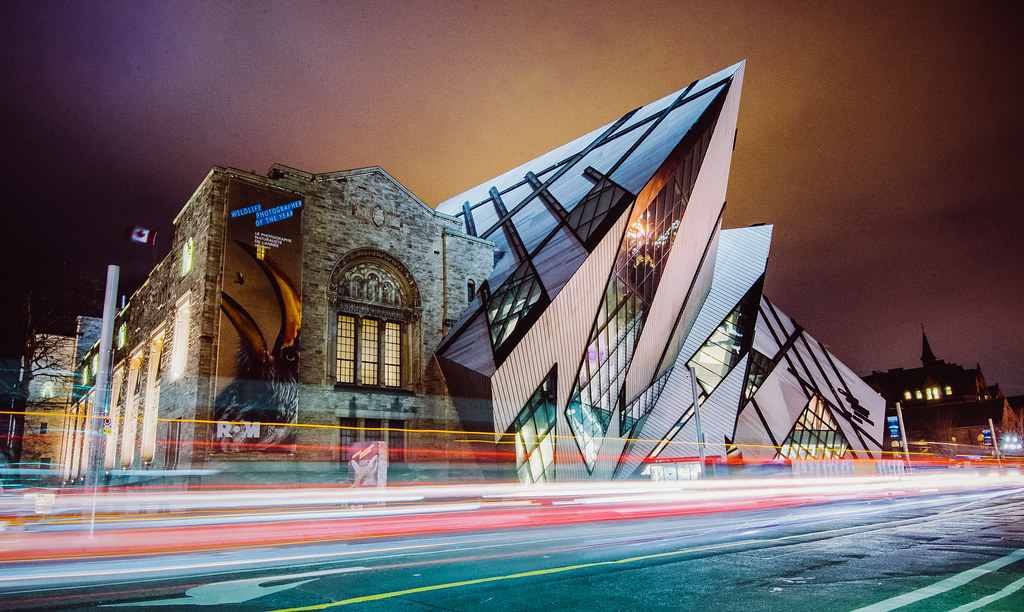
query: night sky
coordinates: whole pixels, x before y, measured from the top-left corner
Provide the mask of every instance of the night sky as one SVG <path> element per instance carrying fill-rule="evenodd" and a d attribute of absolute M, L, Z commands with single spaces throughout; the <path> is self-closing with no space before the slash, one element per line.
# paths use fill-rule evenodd
<path fill-rule="evenodd" d="M 776 225 L 765 294 L 858 373 L 919 365 L 922 323 L 937 357 L 982 370 L 1009 395 L 1024 394 L 1024 175 L 1021 148 L 1024 137 L 1024 21 L 1013 3 L 957 2 L 482 2 L 40 2 L 3 0 L 0 24 L 4 198 L 2 229 L 4 264 L 29 268 L 52 259 L 102 281 L 107 263 L 122 265 L 123 286 L 137 286 L 154 261 L 150 247 L 127 243 L 127 230 L 136 224 L 158 230 L 158 257 L 165 255 L 174 217 L 214 164 L 265 173 L 274 162 L 316 173 L 379 165 L 431 206 L 737 61 L 747 60 L 725 220 L 726 228 L 764 222 Z"/>

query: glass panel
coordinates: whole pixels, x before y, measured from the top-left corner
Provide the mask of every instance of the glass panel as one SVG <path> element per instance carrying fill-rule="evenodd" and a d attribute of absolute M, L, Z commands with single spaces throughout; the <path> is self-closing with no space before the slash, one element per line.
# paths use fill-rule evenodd
<path fill-rule="evenodd" d="M 490 329 L 492 346 L 497 353 L 504 343 L 511 338 L 515 329 L 529 314 L 532 308 L 538 305 L 542 308 L 547 302 L 537 276 L 532 267 L 528 263 L 523 265 L 496 290 L 485 303 L 485 309 Z"/>
<path fill-rule="evenodd" d="M 779 457 L 787 459 L 841 459 L 849 448 L 849 444 L 838 430 L 838 425 L 824 400 L 815 394 L 809 401 L 807 406 L 795 424 L 793 430 L 780 447 Z"/>
<path fill-rule="evenodd" d="M 338 324 L 337 363 L 337 381 L 343 383 L 355 383 L 355 317 L 346 315 L 338 315 Z"/>
<path fill-rule="evenodd" d="M 339 442 L 340 448 L 340 458 L 342 462 L 347 462 L 349 457 L 349 450 L 351 446 L 356 440 L 356 434 L 358 427 L 358 422 L 356 418 L 340 418 L 339 428 L 340 436 Z"/>
<path fill-rule="evenodd" d="M 404 461 L 404 430 L 406 426 L 404 421 L 389 420 L 389 429 L 387 437 L 388 447 L 388 463 L 395 463 Z"/>
<path fill-rule="evenodd" d="M 365 385 L 374 385 L 378 384 L 378 354 L 379 350 L 378 329 L 378 321 L 371 319 L 363 319 L 361 329 L 361 383 Z"/>
<path fill-rule="evenodd" d="M 537 246 L 554 230 L 559 221 L 550 211 L 538 195 L 530 201 L 526 206 L 512 217 L 515 226 L 528 252 L 532 253 Z"/>
<path fill-rule="evenodd" d="M 554 472 L 554 442 L 553 438 L 556 422 L 555 416 L 556 388 L 556 371 L 553 367 L 547 376 L 527 402 L 511 425 L 507 435 L 514 436 L 516 448 L 517 472 L 521 483 L 528 484 L 553 480 Z"/>
<path fill-rule="evenodd" d="M 384 348 L 384 385 L 398 387 L 401 383 L 400 368 L 401 358 L 401 346 L 400 341 L 401 331 L 400 324 L 388 321 L 385 325 Z"/>
<path fill-rule="evenodd" d="M 750 354 L 747 377 L 743 395 L 744 401 L 748 401 L 753 397 L 772 369 L 772 360 L 765 355 L 755 350 L 751 350 Z"/>
<path fill-rule="evenodd" d="M 489 286 L 494 287 L 500 286 L 516 268 L 517 264 L 517 259 L 507 240 L 505 232 L 503 228 L 498 228 L 496 231 L 485 237 L 495 243 L 494 267 L 490 276 L 487 282 Z"/>
<path fill-rule="evenodd" d="M 632 193 L 638 193 L 651 178 L 656 168 L 652 167 L 652 160 L 665 160 L 680 142 L 680 135 L 695 128 L 693 126 L 704 114 L 722 88 L 713 91 L 672 110 L 653 133 L 647 136 L 626 160 L 615 170 L 610 178 Z M 711 116 L 703 127 L 709 134 L 714 125 Z M 650 128 L 649 124 L 638 128 L 645 131 Z"/>
<path fill-rule="evenodd" d="M 489 199 L 471 209 L 476 229 L 478 233 L 482 233 L 488 230 L 497 222 L 499 218 L 493 201 Z"/>

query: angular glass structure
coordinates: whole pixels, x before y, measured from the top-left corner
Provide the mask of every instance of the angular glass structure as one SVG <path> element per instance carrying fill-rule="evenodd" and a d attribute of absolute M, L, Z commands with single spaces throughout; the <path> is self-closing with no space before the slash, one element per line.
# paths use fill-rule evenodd
<path fill-rule="evenodd" d="M 635 110 L 569 143 L 442 203 L 437 209 L 462 221 L 465 233 L 493 242 L 495 267 L 435 354 L 463 422 L 491 425 L 496 441 L 509 434 L 516 440 L 516 472 L 521 482 L 632 477 L 649 457 L 696 452 L 694 406 L 689 385 L 689 366 L 696 368 L 709 454 L 726 454 L 726 439 L 736 455 L 745 449 L 736 428 L 741 414 L 769 411 L 786 427 L 776 438 L 784 440 L 817 388 L 818 380 L 795 388 L 803 394 L 791 416 L 762 399 L 783 354 L 795 345 L 782 340 L 773 347 L 757 345 L 765 307 L 761 293 L 771 227 L 721 231 L 744 66 L 742 62 Z"/>

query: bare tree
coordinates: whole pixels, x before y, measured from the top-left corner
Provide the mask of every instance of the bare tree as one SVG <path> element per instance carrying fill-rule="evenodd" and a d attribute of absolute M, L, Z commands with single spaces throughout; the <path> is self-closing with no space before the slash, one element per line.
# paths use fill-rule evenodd
<path fill-rule="evenodd" d="M 75 269 L 66 262 L 62 265 L 33 270 L 22 270 L 18 278 L 7 281 L 8 300 L 4 305 L 4 330 L 0 346 L 3 368 L 0 378 L 0 399 L 2 406 L 0 417 L 0 464 L 15 465 L 20 463 L 25 432 L 25 415 L 34 381 L 38 378 L 58 377 L 67 373 L 68 367 L 64 337 L 75 334 L 75 318 L 81 314 L 93 315 L 99 311 L 102 297 L 101 280 L 75 274 Z"/>

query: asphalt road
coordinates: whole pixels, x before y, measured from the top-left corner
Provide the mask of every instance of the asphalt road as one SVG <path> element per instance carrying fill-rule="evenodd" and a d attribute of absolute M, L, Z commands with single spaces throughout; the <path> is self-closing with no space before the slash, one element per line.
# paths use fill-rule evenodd
<path fill-rule="evenodd" d="M 1024 610 L 1024 490 L 1003 490 L 812 504 L 779 508 L 641 519 L 593 521 L 589 523 L 352 539 L 337 542 L 160 555 L 0 564 L 0 603 L 4 609 L 95 609 L 111 606 L 132 610 L 171 610 L 210 605 L 217 610 L 523 610 L 552 611 L 582 610 L 859 610 Z"/>

